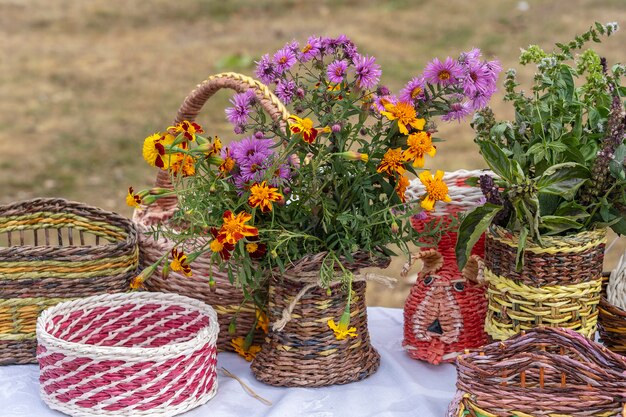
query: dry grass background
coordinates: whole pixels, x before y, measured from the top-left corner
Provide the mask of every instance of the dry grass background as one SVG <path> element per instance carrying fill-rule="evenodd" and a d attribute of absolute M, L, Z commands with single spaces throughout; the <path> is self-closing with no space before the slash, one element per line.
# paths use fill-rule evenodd
<path fill-rule="evenodd" d="M 129 184 L 139 189 L 149 186 L 155 174 L 141 159 L 141 143 L 145 136 L 168 125 L 185 95 L 203 78 L 218 71 L 231 70 L 252 74 L 251 61 L 294 38 L 303 41 L 310 34 L 330 35 L 347 34 L 366 53 L 376 55 L 383 68 L 383 82 L 396 91 L 434 56 L 455 55 L 472 47 L 480 47 L 488 57 L 498 56 L 505 69 L 516 65 L 519 48 L 534 42 L 547 48 L 557 41 L 566 41 L 595 22 L 617 21 L 626 26 L 626 0 L 449 0 L 445 2 L 434 0 L 310 0 L 185 0 L 0 0 L 0 204 L 37 196 L 62 196 L 131 215 L 123 200 Z M 448 170 L 485 167 L 472 141 L 472 131 L 467 125 L 447 125 L 440 128 L 446 140 L 431 166 Z M 230 95 L 222 93 L 208 104 L 199 121 L 210 133 L 232 138 L 222 112 Z M 401 307 L 409 286 L 403 282 L 392 291 L 373 286 L 369 295 L 371 304 Z M 596 48 L 612 62 L 626 60 L 624 55 L 625 33 L 621 32 Z M 511 117 L 511 110 L 495 96 L 493 106 L 497 116 Z M 607 267 L 612 266 L 625 247 L 623 240 L 610 252 Z M 387 274 L 395 276 L 404 259 L 396 259 Z M 531 68 L 521 73 L 529 81 Z"/>

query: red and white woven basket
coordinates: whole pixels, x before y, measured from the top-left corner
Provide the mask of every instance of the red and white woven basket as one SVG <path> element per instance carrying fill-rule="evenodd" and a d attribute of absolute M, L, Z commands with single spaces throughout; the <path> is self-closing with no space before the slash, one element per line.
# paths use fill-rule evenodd
<path fill-rule="evenodd" d="M 37 322 L 38 358 L 40 366 L 40 391 L 43 400 L 52 408 L 73 416 L 173 416 L 189 410 L 206 402 L 215 395 L 217 388 L 216 364 L 217 360 L 216 342 L 219 329 L 215 311 L 204 302 L 171 293 L 135 293 L 107 294 L 62 303 L 42 312 Z"/>

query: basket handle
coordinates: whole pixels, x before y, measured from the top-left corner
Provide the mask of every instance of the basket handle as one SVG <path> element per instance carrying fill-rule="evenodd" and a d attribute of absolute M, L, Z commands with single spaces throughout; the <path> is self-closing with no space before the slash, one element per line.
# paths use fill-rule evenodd
<path fill-rule="evenodd" d="M 227 72 L 210 76 L 193 90 L 183 101 L 174 120 L 174 125 L 185 120 L 194 121 L 204 105 L 218 90 L 225 88 L 232 89 L 239 93 L 252 89 L 256 95 L 258 102 L 274 121 L 284 126 L 290 114 L 284 105 L 270 90 L 266 85 L 250 77 L 235 72 Z M 157 173 L 155 187 L 172 189 L 172 185 L 169 172 L 161 170 Z M 162 209 L 173 209 L 177 201 L 176 196 L 158 199 L 155 204 Z"/>

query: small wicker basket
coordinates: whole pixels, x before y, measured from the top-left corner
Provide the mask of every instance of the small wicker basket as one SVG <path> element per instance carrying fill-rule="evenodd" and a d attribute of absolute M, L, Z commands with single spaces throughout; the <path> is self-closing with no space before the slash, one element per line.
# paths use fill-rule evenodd
<path fill-rule="evenodd" d="M 626 358 L 611 352 L 599 344 L 588 340 L 578 333 L 568 329 L 541 327 L 503 342 L 496 342 L 478 350 L 457 357 L 457 394 L 449 408 L 449 417 L 468 416 L 493 417 L 529 416 L 614 417 L 626 415 Z"/>
<path fill-rule="evenodd" d="M 127 288 L 129 279 L 135 275 L 138 267 L 137 233 L 131 222 L 121 216 L 82 204 L 61 199 L 35 199 L 0 207 L 0 365 L 13 364 L 36 363 L 35 351 L 36 347 L 35 330 L 37 316 L 44 309 L 65 300 L 110 292 L 124 292 Z"/>
<path fill-rule="evenodd" d="M 149 291 L 177 293 L 201 300 L 213 306 L 217 312 L 221 331 L 218 346 L 220 350 L 232 350 L 230 340 L 237 337 L 245 337 L 257 319 L 253 302 L 245 302 L 242 290 L 231 283 L 226 273 L 219 270 L 212 262 L 209 255 L 195 258 L 193 265 L 194 274 L 190 278 L 171 270 L 166 278 L 162 278 L 160 268 L 145 284 L 145 288 Z M 177 114 L 174 124 L 185 120 L 194 121 L 205 103 L 219 90 L 225 88 L 241 92 L 252 89 L 256 94 L 259 103 L 275 122 L 282 123 L 289 117 L 288 111 L 279 100 L 265 85 L 244 75 L 233 73 L 223 73 L 210 77 L 199 85 L 186 97 Z M 177 198 L 174 196 L 158 199 L 156 203 L 135 211 L 133 218 L 140 232 L 140 247 L 144 266 L 148 266 L 170 251 L 175 243 L 161 236 L 158 241 L 146 233 L 156 224 L 172 226 L 169 222 L 177 209 Z M 156 186 L 162 188 L 173 188 L 169 175 L 165 170 L 157 173 Z M 232 318 L 236 318 L 236 330 L 234 334 L 227 332 Z M 214 288 L 209 285 L 209 276 L 215 280 Z M 263 335 L 259 335 L 255 343 L 260 343 Z"/>
<path fill-rule="evenodd" d="M 216 344 L 218 329 L 216 313 L 211 307 L 197 300 L 173 294 L 135 293 L 101 295 L 59 304 L 43 312 L 37 321 L 38 357 L 40 368 L 40 390 L 43 400 L 52 408 L 74 416 L 174 416 L 203 404 L 215 395 L 217 388 L 216 361 Z"/>
<path fill-rule="evenodd" d="M 464 349 L 478 347 L 488 342 L 484 327 L 487 305 L 485 294 L 485 287 L 482 277 L 481 265 L 484 254 L 484 237 L 480 239 L 474 247 L 471 260 L 463 271 L 458 270 L 455 253 L 459 214 L 481 205 L 484 198 L 480 188 L 468 185 L 466 181 L 470 178 L 494 174 L 487 171 L 472 171 L 460 170 L 444 174 L 443 180 L 448 186 L 451 203 L 439 205 L 422 220 L 412 217 L 413 228 L 419 231 L 428 223 L 435 220 L 439 221 L 445 229 L 438 244 L 424 246 L 412 259 L 421 259 L 424 265 L 406 300 L 404 308 L 404 335 L 403 346 L 412 358 L 427 361 L 434 364 L 445 362 L 453 362 Z M 412 200 L 418 200 L 424 193 L 424 186 L 415 179 L 407 190 L 407 196 Z M 407 274 L 410 264 L 406 264 L 403 274 Z"/>
<path fill-rule="evenodd" d="M 611 350 L 622 355 L 626 355 L 626 310 L 623 308 L 626 303 L 626 253 L 621 258 L 616 268 L 611 274 L 609 278 L 605 296 L 603 296 L 600 303 L 599 312 L 598 328 L 601 341 Z"/>

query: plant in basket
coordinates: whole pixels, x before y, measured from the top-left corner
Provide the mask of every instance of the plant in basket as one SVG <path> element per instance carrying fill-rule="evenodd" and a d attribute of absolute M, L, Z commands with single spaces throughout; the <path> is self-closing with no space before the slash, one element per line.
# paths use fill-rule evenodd
<path fill-rule="evenodd" d="M 436 155 L 434 115 L 447 120 L 459 120 L 473 108 L 482 107 L 492 92 L 477 87 L 465 93 L 460 79 L 468 76 L 472 62 L 479 62 L 478 50 L 464 55 L 465 60 L 434 61 L 423 78 L 413 78 L 397 96 L 380 84 L 381 70 L 374 57 L 362 55 L 347 37 L 334 38 L 310 37 L 304 45 L 292 41 L 273 54 L 265 54 L 257 63 L 256 75 L 264 84 L 239 74 L 227 73 L 210 77 L 187 98 L 188 108 L 181 109 L 179 123 L 146 139 L 143 155 L 150 164 L 170 173 L 174 188 L 129 192 L 130 204 L 143 204 L 175 194 L 180 204 L 173 219 L 184 226 L 174 231 L 159 227 L 152 232 L 165 235 L 179 244 L 137 278 L 133 285 L 140 286 L 161 265 L 193 275 L 193 261 L 206 252 L 259 308 L 258 320 L 246 336 L 231 341 L 237 350 L 249 360 L 256 356 L 251 368 L 259 380 L 276 385 L 318 386 L 350 382 L 366 377 L 377 369 L 380 357 L 370 344 L 364 298 L 366 277 L 360 270 L 372 266 L 386 266 L 394 252 L 388 246 L 395 245 L 408 255 L 410 242 L 420 245 L 424 237 L 437 235 L 436 227 L 426 227 L 418 233 L 410 224 L 409 215 L 435 206 L 450 201 L 442 172 L 424 170 L 425 158 Z M 237 90 L 225 115 L 242 139 L 228 142 L 204 134 L 205 129 L 185 115 L 195 115 L 206 99 L 223 86 Z M 418 175 L 425 191 L 416 197 L 407 200 L 408 174 Z M 255 328 L 268 332 L 262 349 L 252 344 Z"/>
<path fill-rule="evenodd" d="M 471 248 L 483 232 L 487 231 L 485 277 L 489 285 L 489 307 L 485 330 L 495 339 L 505 339 L 521 331 L 539 325 L 568 327 L 592 338 L 596 329 L 606 231 L 609 227 L 619 234 L 626 233 L 625 119 L 623 97 L 626 91 L 619 83 L 626 67 L 620 64 L 610 67 L 595 51 L 584 46 L 591 41 L 600 42 L 600 36 L 609 36 L 617 30 L 617 24 L 596 25 L 567 44 L 557 44 L 554 52 L 546 52 L 535 45 L 521 52 L 520 63 L 538 66 L 530 94 L 519 91 L 514 69 L 507 72 L 505 84 L 505 100 L 512 103 L 515 110 L 515 121 L 496 121 L 490 109 L 480 112 L 473 120 L 477 143 L 484 158 L 499 178 L 480 177 L 480 186 L 487 200 L 486 204 L 471 211 L 462 221 L 456 249 L 459 268 L 464 266 Z"/>

